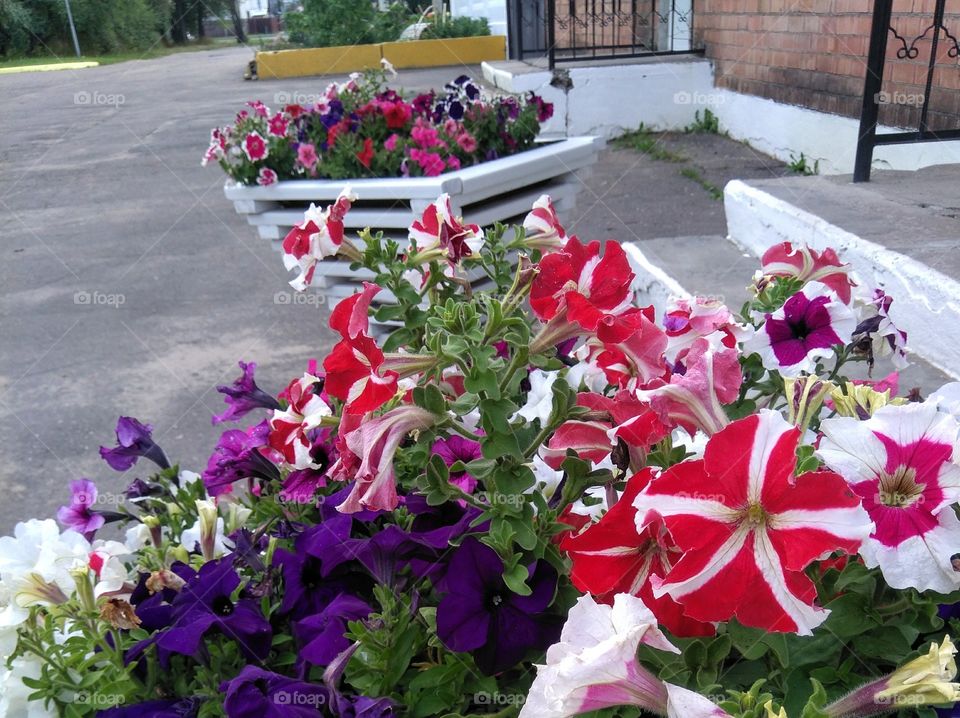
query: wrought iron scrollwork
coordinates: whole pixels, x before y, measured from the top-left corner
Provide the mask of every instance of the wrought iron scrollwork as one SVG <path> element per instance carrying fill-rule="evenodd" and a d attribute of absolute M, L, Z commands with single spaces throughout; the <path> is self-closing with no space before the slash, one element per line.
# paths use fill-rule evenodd
<path fill-rule="evenodd" d="M 949 31 L 945 24 L 935 22 L 930 25 L 919 35 L 914 38 L 908 43 L 906 38 L 898 33 L 892 25 L 889 29 L 891 34 L 900 44 L 896 51 L 896 57 L 901 60 L 908 59 L 916 59 L 919 55 L 917 44 L 925 38 L 933 30 L 935 35 L 942 31 L 946 39 L 951 43 L 947 51 L 947 57 L 954 58 L 960 57 L 960 40 Z"/>

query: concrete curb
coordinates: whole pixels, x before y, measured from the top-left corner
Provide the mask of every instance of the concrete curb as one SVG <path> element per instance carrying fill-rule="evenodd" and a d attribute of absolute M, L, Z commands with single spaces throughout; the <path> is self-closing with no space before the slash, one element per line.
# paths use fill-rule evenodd
<path fill-rule="evenodd" d="M 14 74 L 30 72 L 42 72 L 64 70 L 73 70 L 99 66 L 100 63 L 95 61 L 78 61 L 76 62 L 54 63 L 11 67 L 7 68 L 0 68 L 0 75 L 7 74 Z"/>
<path fill-rule="evenodd" d="M 781 242 L 804 243 L 815 249 L 834 247 L 865 281 L 888 292 L 894 299 L 893 320 L 907 332 L 911 350 L 948 375 L 960 379 L 960 282 L 918 261 L 863 238 L 740 180 L 734 180 L 725 185 L 724 206 L 727 218 L 729 239 L 759 257 L 770 246 Z"/>

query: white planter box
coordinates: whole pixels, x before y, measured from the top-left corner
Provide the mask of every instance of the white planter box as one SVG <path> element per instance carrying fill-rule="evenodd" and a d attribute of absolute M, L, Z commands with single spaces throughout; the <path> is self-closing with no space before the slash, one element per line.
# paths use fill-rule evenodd
<path fill-rule="evenodd" d="M 348 235 L 367 227 L 396 238 L 405 238 L 410 225 L 440 194 L 449 193 L 454 210 L 469 222 L 484 226 L 523 218 L 540 194 L 551 194 L 561 218 L 573 208 L 581 181 L 573 173 L 594 163 L 605 142 L 597 137 L 576 137 L 560 141 L 544 142 L 530 150 L 435 177 L 358 179 L 354 180 L 296 180 L 282 181 L 267 187 L 238 185 L 229 180 L 224 189 L 225 195 L 239 213 L 280 251 L 283 238 L 294 225 L 302 221 L 304 212 L 311 202 L 321 205 L 331 203 L 348 184 L 359 198 L 344 220 Z M 351 272 L 347 261 L 331 260 L 318 264 L 313 283 L 314 287 L 325 289 L 331 300 L 354 293 L 356 283 L 365 277 L 364 272 Z"/>

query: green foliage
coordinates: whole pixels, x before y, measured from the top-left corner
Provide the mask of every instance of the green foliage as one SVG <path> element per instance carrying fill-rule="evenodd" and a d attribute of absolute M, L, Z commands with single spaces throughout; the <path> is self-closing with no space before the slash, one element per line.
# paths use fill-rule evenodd
<path fill-rule="evenodd" d="M 421 39 L 432 39 L 455 38 L 482 36 L 489 36 L 491 33 L 489 24 L 486 18 L 456 17 L 445 14 L 429 24 L 421 34 Z"/>
<path fill-rule="evenodd" d="M 681 175 L 695 182 L 715 200 L 721 200 L 723 197 L 723 190 L 709 181 L 704 177 L 699 169 L 692 167 L 687 167 L 680 170 Z"/>
<path fill-rule="evenodd" d="M 791 153 L 790 157 L 790 161 L 787 166 L 789 170 L 795 173 L 808 176 L 819 174 L 819 160 L 815 160 L 811 165 L 802 151 L 798 157 Z"/>
<path fill-rule="evenodd" d="M 654 134 L 652 130 L 641 123 L 637 130 L 625 133 L 612 141 L 614 147 L 632 149 L 647 155 L 656 160 L 678 163 L 685 162 L 687 158 L 677 153 L 672 152 L 661 145 L 662 139 L 661 135 Z"/>
<path fill-rule="evenodd" d="M 326 47 L 394 41 L 398 39 L 402 31 L 417 19 L 403 3 L 394 3 L 385 11 L 378 11 L 372 3 L 361 0 L 306 0 L 303 4 L 303 11 L 287 13 L 284 18 L 286 29 L 291 41 L 309 47 Z"/>
<path fill-rule="evenodd" d="M 703 134 L 720 134 L 719 121 L 716 115 L 708 108 L 704 110 L 702 116 L 698 109 L 695 113 L 695 117 L 694 122 L 684 128 L 684 132 L 688 133 Z"/>

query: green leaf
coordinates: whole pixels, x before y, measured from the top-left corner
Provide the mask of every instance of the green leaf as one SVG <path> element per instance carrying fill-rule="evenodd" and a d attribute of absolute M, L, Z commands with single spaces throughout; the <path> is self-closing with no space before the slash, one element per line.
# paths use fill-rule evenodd
<path fill-rule="evenodd" d="M 530 595 L 532 592 L 531 588 L 525 583 L 529 575 L 527 568 L 521 563 L 517 563 L 509 568 L 505 568 L 503 575 L 503 579 L 509 589 L 513 592 L 519 595 L 524 596 Z"/>

